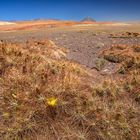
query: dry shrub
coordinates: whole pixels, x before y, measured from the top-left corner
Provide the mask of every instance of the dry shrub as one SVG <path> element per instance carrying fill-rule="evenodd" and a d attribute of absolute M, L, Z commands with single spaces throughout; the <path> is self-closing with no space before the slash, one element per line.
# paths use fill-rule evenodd
<path fill-rule="evenodd" d="M 97 86 L 93 88 L 93 96 L 98 95 L 101 97 L 107 97 L 116 98 L 119 94 L 121 91 L 121 86 L 118 85 L 115 81 L 111 81 L 110 79 L 104 81 L 102 81 L 104 82 L 99 85 L 97 85 Z"/>
<path fill-rule="evenodd" d="M 140 45 L 133 45 L 134 51 L 135 52 L 140 52 Z"/>
<path fill-rule="evenodd" d="M 139 47 L 135 45 L 123 45 L 119 44 L 117 45 L 113 45 L 108 49 L 104 50 L 100 55 L 100 56 L 109 61 L 115 63 L 120 63 L 119 67 L 120 67 L 118 71 L 121 73 L 123 73 L 133 70 L 139 69 L 140 67 L 140 55 L 138 51 L 135 51 L 137 47 L 138 49 Z"/>

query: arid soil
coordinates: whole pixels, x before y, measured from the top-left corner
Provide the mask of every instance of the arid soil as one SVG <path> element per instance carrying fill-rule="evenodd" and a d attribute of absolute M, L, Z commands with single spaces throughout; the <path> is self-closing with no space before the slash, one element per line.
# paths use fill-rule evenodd
<path fill-rule="evenodd" d="M 140 44 L 140 37 L 120 38 L 112 38 L 111 39 L 110 34 L 115 32 L 119 33 L 131 30 L 130 31 L 137 30 L 133 27 L 122 27 L 117 27 L 113 29 L 112 27 L 87 27 L 83 28 L 79 27 L 74 28 L 74 27 L 69 28 L 62 27 L 64 28 L 46 28 L 38 30 L 31 30 L 27 31 L 21 30 L 22 31 L 4 32 L 0 32 L 0 39 L 3 40 L 15 42 L 25 42 L 28 40 L 33 39 L 37 40 L 39 39 L 43 39 L 47 38 L 55 42 L 57 46 L 67 48 L 69 52 L 68 53 L 67 58 L 71 60 L 75 61 L 89 68 L 96 68 L 95 63 L 98 58 L 98 53 L 103 49 L 113 44 Z"/>

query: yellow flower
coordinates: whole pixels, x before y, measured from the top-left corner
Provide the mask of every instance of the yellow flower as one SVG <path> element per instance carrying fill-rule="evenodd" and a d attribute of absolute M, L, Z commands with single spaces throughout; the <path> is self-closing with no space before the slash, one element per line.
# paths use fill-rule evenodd
<path fill-rule="evenodd" d="M 56 106 L 57 104 L 57 99 L 55 98 L 48 98 L 47 100 L 47 104 L 50 106 Z"/>

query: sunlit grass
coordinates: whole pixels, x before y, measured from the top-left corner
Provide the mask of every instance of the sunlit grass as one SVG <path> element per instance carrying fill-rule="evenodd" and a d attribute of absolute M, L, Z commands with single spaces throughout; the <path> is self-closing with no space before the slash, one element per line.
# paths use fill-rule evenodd
<path fill-rule="evenodd" d="M 15 139 L 19 140 L 24 139 L 49 139 L 53 140 L 60 139 L 78 140 L 103 139 L 103 140 L 110 139 L 137 139 L 140 134 L 140 127 L 138 123 L 139 119 L 139 113 L 140 93 L 139 60 L 134 60 L 132 65 L 126 63 L 127 57 L 121 62 L 121 66 L 127 65 L 122 79 L 118 80 L 108 77 L 99 83 L 93 84 L 86 82 L 89 77 L 88 73 L 83 68 L 77 64 L 69 61 L 65 59 L 64 52 L 51 42 L 46 40 L 38 42 L 36 41 L 27 42 L 26 46 L 22 46 L 21 44 L 3 43 L 0 47 L 0 124 L 0 139 L 4 139 L 8 140 Z M 125 49 L 129 49 L 125 46 L 120 46 L 116 48 L 123 52 Z M 139 52 L 131 52 L 133 48 L 132 49 L 129 54 L 130 58 L 137 57 L 133 54 Z M 107 50 L 104 55 L 110 55 L 111 50 Z M 103 63 L 99 61 L 98 64 L 99 68 L 102 68 Z M 58 52 L 57 56 L 54 52 Z"/>

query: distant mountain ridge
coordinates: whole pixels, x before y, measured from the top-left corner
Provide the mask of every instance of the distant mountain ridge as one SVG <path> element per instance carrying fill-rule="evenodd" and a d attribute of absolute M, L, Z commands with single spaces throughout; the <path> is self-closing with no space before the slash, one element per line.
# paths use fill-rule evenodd
<path fill-rule="evenodd" d="M 95 22 L 97 21 L 90 17 L 85 17 L 85 18 L 80 21 L 83 22 Z"/>

